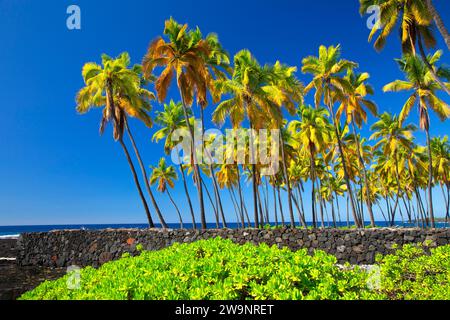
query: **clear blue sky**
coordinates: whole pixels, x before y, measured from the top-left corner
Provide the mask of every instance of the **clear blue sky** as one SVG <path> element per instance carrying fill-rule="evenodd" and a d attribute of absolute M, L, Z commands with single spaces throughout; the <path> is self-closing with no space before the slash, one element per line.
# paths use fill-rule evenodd
<path fill-rule="evenodd" d="M 192 27 L 198 25 L 203 33 L 216 32 L 225 48 L 233 55 L 241 49 L 248 48 L 262 64 L 278 60 L 297 67 L 304 56 L 317 53 L 320 44 L 330 45 L 340 43 L 343 48 L 343 57 L 360 63 L 360 70 L 369 72 L 376 91 L 374 98 L 381 111 L 399 112 L 406 95 L 380 92 L 383 85 L 402 76 L 393 60 L 401 54 L 397 34 L 392 35 L 384 51 L 377 53 L 367 41 L 366 18 L 359 17 L 357 0 L 333 1 L 320 0 L 310 1 L 279 0 L 267 1 L 143 1 L 83 0 L 62 1 L 0 0 L 0 31 L 1 47 L 0 94 L 1 112 L 0 135 L 0 225 L 76 223 L 118 223 L 147 222 L 135 189 L 126 160 L 119 145 L 113 142 L 109 131 L 102 137 L 98 136 L 99 109 L 82 116 L 76 114 L 74 99 L 76 92 L 82 87 L 81 68 L 86 61 L 99 61 L 102 52 L 114 56 L 128 50 L 134 63 L 139 63 L 150 41 L 162 32 L 165 19 L 172 16 L 180 22 L 187 22 Z M 155 129 L 149 130 L 134 120 L 132 124 L 146 164 L 155 164 L 162 155 L 162 144 L 152 144 L 150 139 Z M 79 5 L 82 13 L 81 30 L 67 30 L 66 25 L 66 8 L 73 3 Z M 449 122 L 442 123 L 432 115 L 431 135 L 448 134 Z M 165 196 L 158 195 L 168 221 L 176 223 L 176 215 Z M 446 5 L 447 0 L 434 0 L 446 24 L 450 27 L 450 11 Z M 435 192 L 437 211 L 442 211 L 443 207 L 440 192 Z M 174 191 L 182 206 L 186 208 L 181 188 Z M 449 64 L 450 54 L 446 49 L 443 61 Z M 440 35 L 436 32 L 440 48 L 445 48 Z M 299 78 L 305 83 L 310 78 L 299 73 Z M 417 122 L 416 111 L 409 121 Z M 424 142 L 424 135 L 419 133 L 419 142 Z M 229 218 L 234 216 L 229 205 Z M 154 111 L 162 107 L 155 103 Z M 184 220 L 190 220 L 186 211 Z"/>

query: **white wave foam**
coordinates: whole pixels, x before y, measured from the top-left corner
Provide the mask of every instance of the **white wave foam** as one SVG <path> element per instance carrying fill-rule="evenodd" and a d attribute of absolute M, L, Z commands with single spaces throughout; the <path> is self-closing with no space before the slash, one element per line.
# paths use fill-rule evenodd
<path fill-rule="evenodd" d="M 11 235 L 0 235 L 0 239 L 16 239 L 21 235 L 19 234 L 15 234 Z"/>

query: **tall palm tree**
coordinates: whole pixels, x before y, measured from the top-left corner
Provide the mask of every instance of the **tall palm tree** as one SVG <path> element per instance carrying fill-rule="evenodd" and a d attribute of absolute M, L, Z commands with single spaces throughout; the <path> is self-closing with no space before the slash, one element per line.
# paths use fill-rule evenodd
<path fill-rule="evenodd" d="M 450 144 L 448 140 L 448 136 L 441 137 L 434 137 L 431 141 L 431 147 L 433 159 L 433 164 L 435 180 L 440 184 L 445 202 L 446 208 L 446 218 L 449 219 L 450 209 Z M 444 190 L 444 186 L 446 186 L 446 193 Z"/>
<path fill-rule="evenodd" d="M 311 195 L 312 205 L 312 215 L 314 227 L 317 227 L 316 220 L 317 222 L 315 208 L 316 198 L 315 194 L 316 186 L 315 187 L 317 177 L 316 170 L 317 154 L 325 150 L 331 141 L 331 136 L 330 134 L 331 128 L 327 118 L 329 114 L 324 108 L 314 108 L 307 106 L 301 106 L 298 111 L 298 114 L 301 120 L 293 120 L 289 123 L 288 128 L 293 134 L 293 138 L 297 140 L 300 151 L 309 156 L 309 174 L 312 185 L 312 191 Z"/>
<path fill-rule="evenodd" d="M 164 111 L 157 111 L 154 121 L 162 128 L 153 134 L 152 140 L 157 142 L 165 138 L 164 149 L 165 154 L 169 154 L 174 147 L 177 141 L 174 141 L 173 135 L 176 130 L 186 128 L 186 122 L 184 118 L 182 102 L 176 103 L 172 100 L 170 100 L 169 104 L 164 104 Z M 195 216 L 191 199 L 186 182 L 185 169 L 181 160 L 182 159 L 176 159 L 178 160 L 185 193 L 191 216 L 193 228 L 196 229 L 196 223 Z M 192 115 L 190 108 L 188 111 L 188 116 Z"/>
<path fill-rule="evenodd" d="M 429 70 L 422 59 L 413 55 L 408 55 L 398 61 L 399 65 L 405 76 L 406 81 L 396 80 L 384 86 L 383 91 L 391 91 L 395 92 L 402 91 L 412 91 L 411 95 L 408 99 L 403 107 L 399 117 L 400 124 L 404 121 L 409 114 L 412 108 L 417 102 L 419 113 L 419 120 L 420 128 L 426 132 L 429 161 L 428 174 L 428 197 L 429 213 L 431 220 L 431 226 L 435 228 L 432 195 L 433 164 L 431 150 L 431 145 L 429 131 L 430 120 L 429 113 L 430 109 L 434 111 L 439 118 L 443 121 L 450 117 L 450 107 L 435 94 L 442 87 L 435 82 Z M 434 66 L 438 61 L 442 53 L 441 51 L 437 51 L 434 55 L 429 57 L 429 62 Z M 443 67 L 437 68 L 438 74 L 444 74 L 447 78 L 450 74 L 450 69 Z M 449 83 L 444 84 L 450 87 Z"/>
<path fill-rule="evenodd" d="M 430 9 L 432 9 L 431 0 L 360 0 L 360 13 L 364 14 L 369 6 L 375 5 L 379 5 L 380 9 L 380 18 L 373 27 L 369 36 L 369 43 L 380 28 L 381 30 L 374 44 L 375 49 L 379 51 L 384 48 L 387 38 L 399 21 L 402 49 L 403 54 L 411 54 L 416 55 L 416 42 L 418 46 L 420 54 L 431 74 L 445 92 L 450 95 L 450 91 L 439 78 L 439 76 L 427 59 L 424 47 L 433 48 L 436 46 L 436 42 L 431 25 L 434 16 L 436 18 L 436 11 L 433 16 Z"/>
<path fill-rule="evenodd" d="M 161 158 L 157 166 L 152 168 L 152 173 L 149 180 L 152 185 L 157 183 L 157 190 L 163 193 L 167 194 L 171 202 L 175 208 L 180 222 L 180 228 L 183 228 L 183 222 L 180 210 L 179 209 L 171 195 L 169 189 L 174 188 L 175 184 L 174 181 L 178 179 L 174 166 L 166 166 L 165 158 Z"/>
<path fill-rule="evenodd" d="M 443 37 L 448 49 L 450 50 L 450 35 L 447 29 L 444 24 L 444 23 L 441 17 L 435 8 L 433 4 L 432 0 L 425 0 L 429 10 L 434 20 L 436 25 L 442 36 Z"/>
<path fill-rule="evenodd" d="M 378 140 L 373 149 L 379 150 L 378 161 L 379 168 L 384 170 L 386 173 L 384 177 L 388 184 L 391 180 L 396 186 L 396 191 L 397 195 L 392 212 L 391 223 L 394 223 L 395 210 L 397 207 L 400 195 L 404 190 L 403 186 L 401 182 L 401 177 L 405 170 L 405 153 L 412 153 L 415 146 L 412 140 L 414 131 L 417 129 L 413 124 L 404 125 L 399 121 L 398 116 L 386 112 L 381 115 L 379 120 L 372 125 L 371 130 L 375 132 L 370 137 L 371 140 Z M 383 176 L 382 172 L 379 176 Z"/>
<path fill-rule="evenodd" d="M 231 98 L 221 101 L 213 113 L 213 121 L 218 124 L 223 124 L 228 116 L 234 129 L 239 128 L 246 116 L 249 119 L 250 129 L 258 129 L 264 126 L 263 113 L 279 117 L 279 113 L 267 97 L 269 95 L 262 89 L 270 81 L 268 72 L 261 67 L 257 61 L 248 50 L 240 50 L 234 57 L 234 69 L 231 79 L 220 79 L 215 82 L 216 95 L 231 95 Z M 252 170 L 253 191 L 254 213 L 254 219 L 255 227 L 259 227 L 260 223 L 258 213 L 257 188 L 257 173 L 254 153 L 250 155 Z M 252 134 L 249 139 L 253 139 Z M 252 140 L 249 144 L 253 145 Z"/>
<path fill-rule="evenodd" d="M 134 181 L 147 215 L 148 222 L 150 227 L 154 227 L 154 224 L 133 163 L 127 148 L 123 140 L 123 136 L 126 118 L 125 112 L 133 113 L 145 121 L 149 121 L 145 115 L 145 110 L 139 108 L 139 104 L 128 104 L 127 108 L 118 106 L 117 100 L 119 95 L 126 97 L 140 97 L 139 88 L 140 81 L 136 71 L 127 68 L 129 61 L 129 57 L 127 53 L 123 53 L 118 58 L 114 59 L 106 55 L 102 55 L 102 64 L 101 66 L 93 62 L 88 62 L 83 66 L 82 73 L 85 85 L 78 93 L 76 99 L 77 106 L 76 109 L 81 114 L 88 112 L 93 107 L 100 107 L 104 106 L 100 126 L 100 135 L 104 132 L 106 125 L 111 122 L 113 126 L 113 136 L 115 140 L 119 142 L 126 156 L 129 165 L 132 172 Z"/>
<path fill-rule="evenodd" d="M 303 87 L 294 74 L 297 70 L 297 68 L 288 66 L 277 61 L 273 66 L 267 65 L 264 67 L 267 69 L 271 79 L 267 85 L 263 87 L 263 90 L 268 93 L 269 98 L 278 108 L 278 117 L 270 116 L 266 122 L 268 128 L 280 130 L 281 134 L 279 135 L 280 139 L 279 143 L 281 147 L 282 164 L 282 168 L 288 195 L 288 205 L 291 222 L 291 227 L 295 226 L 292 203 L 292 192 L 288 169 L 288 164 L 286 152 L 286 140 L 284 137 L 287 131 L 283 129 L 285 122 L 280 108 L 284 106 L 291 115 L 295 115 L 295 103 L 303 101 L 302 93 Z"/>
<path fill-rule="evenodd" d="M 302 60 L 302 72 L 313 74 L 313 79 L 305 88 L 305 93 L 308 93 L 313 87 L 316 91 L 314 96 L 315 106 L 318 107 L 322 98 L 325 105 L 327 106 L 330 113 L 338 145 L 339 154 L 343 165 L 344 177 L 347 186 L 352 212 L 355 223 L 357 227 L 362 227 L 362 222 L 359 221 L 356 212 L 356 206 L 353 191 L 346 167 L 346 163 L 339 128 L 338 122 L 335 116 L 334 104 L 339 98 L 343 98 L 346 91 L 350 91 L 351 87 L 347 80 L 343 77 L 342 73 L 357 66 L 357 64 L 353 62 L 344 59 L 340 59 L 340 45 L 327 47 L 320 45 L 319 52 L 319 57 L 311 56 L 307 57 Z"/>
<path fill-rule="evenodd" d="M 369 73 L 364 73 L 358 74 L 352 70 L 348 70 L 346 77 L 347 80 L 351 86 L 350 91 L 346 92 L 341 104 L 336 113 L 337 119 L 340 119 L 340 115 L 344 113 L 346 117 L 346 122 L 352 125 L 354 141 L 356 148 L 358 160 L 361 167 L 365 186 L 365 194 L 366 204 L 371 222 L 371 226 L 375 228 L 375 222 L 370 199 L 370 188 L 367 176 L 365 164 L 363 160 L 360 148 L 360 144 L 357 140 L 357 134 L 355 126 L 362 127 L 362 122 L 367 122 L 367 114 L 365 109 L 369 110 L 375 117 L 377 114 L 377 107 L 374 102 L 365 98 L 369 94 L 373 94 L 373 88 L 365 81 L 369 79 Z"/>
<path fill-rule="evenodd" d="M 165 22 L 164 34 L 168 37 L 168 43 L 160 36 L 151 43 L 146 54 L 143 59 L 144 75 L 149 78 L 156 67 L 163 67 L 163 70 L 155 82 L 155 87 L 160 103 L 165 99 L 174 74 L 180 94 L 185 118 L 189 131 L 191 143 L 190 153 L 191 157 L 191 162 L 194 167 L 194 175 L 198 192 L 202 228 L 206 230 L 206 220 L 203 196 L 202 180 L 195 150 L 194 131 L 188 120 L 188 108 L 192 105 L 195 94 L 197 102 L 202 108 L 207 105 L 207 91 L 212 88 L 212 78 L 209 67 L 209 63 L 219 60 L 211 57 L 211 41 L 204 39 L 199 29 L 189 30 L 187 24 L 182 25 L 171 18 Z"/>
<path fill-rule="evenodd" d="M 126 130 L 130 140 L 140 167 L 141 171 L 147 190 L 160 222 L 163 228 L 167 228 L 167 225 L 151 189 L 148 179 L 147 173 L 140 153 L 132 133 L 128 122 L 127 115 L 138 118 L 140 120 L 150 129 L 153 125 L 151 117 L 146 113 L 151 110 L 150 100 L 156 99 L 153 93 L 141 87 L 146 82 L 141 78 L 142 68 L 140 65 L 134 65 L 132 69 L 136 74 L 135 83 L 137 88 L 132 96 L 129 91 L 125 92 L 118 92 L 115 97 L 118 110 L 124 110 L 118 114 L 119 119 L 119 123 L 122 123 Z M 129 59 L 128 60 L 124 67 L 128 67 Z"/>

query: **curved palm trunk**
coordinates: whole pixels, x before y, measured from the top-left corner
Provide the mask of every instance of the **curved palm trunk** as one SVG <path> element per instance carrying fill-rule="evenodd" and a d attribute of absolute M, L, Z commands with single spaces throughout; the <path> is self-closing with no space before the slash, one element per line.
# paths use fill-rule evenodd
<path fill-rule="evenodd" d="M 125 116 L 125 126 L 126 130 L 131 142 L 138 161 L 147 190 L 148 193 L 151 199 L 153 205 L 157 214 L 159 220 L 163 228 L 167 228 L 167 225 L 164 219 L 159 207 L 151 190 L 147 174 L 141 157 L 137 147 L 133 136 L 127 120 Z"/>
<path fill-rule="evenodd" d="M 292 229 L 293 228 L 295 227 L 295 223 L 293 211 L 292 200 L 292 195 L 290 183 L 288 175 L 287 168 L 285 153 L 284 143 L 281 133 L 280 135 L 281 152 L 282 156 L 283 171 L 286 187 L 287 185 L 288 201 L 288 205 L 291 224 Z"/>
<path fill-rule="evenodd" d="M 175 208 L 177 212 L 179 218 L 180 224 L 180 229 L 183 229 L 183 222 L 180 210 L 179 209 L 172 197 L 168 189 L 166 189 L 166 191 L 171 202 Z"/>
<path fill-rule="evenodd" d="M 232 201 L 234 197 L 234 201 L 236 204 L 236 206 L 238 210 L 240 216 L 242 228 L 245 228 L 245 220 L 244 213 L 242 209 L 238 204 L 237 195 L 236 197 L 235 191 L 232 185 L 230 187 L 230 194 L 232 197 Z"/>
<path fill-rule="evenodd" d="M 118 140 L 123 149 L 132 172 L 135 184 L 138 190 L 138 192 L 144 207 L 150 227 L 154 229 L 154 223 L 149 210 L 148 205 L 139 182 L 134 165 L 131 158 L 127 148 L 123 141 L 122 133 Z M 114 100 L 113 95 L 113 87 L 112 82 L 108 78 L 106 86 L 107 105 L 109 105 L 110 109 L 109 111 L 112 116 L 114 120 L 114 126 L 118 126 L 119 122 L 116 116 Z"/>
<path fill-rule="evenodd" d="M 190 151 L 191 163 L 193 163 L 195 180 L 198 192 L 199 203 L 200 207 L 201 226 L 202 230 L 207 228 L 204 204 L 202 181 L 199 168 L 197 161 L 197 156 L 195 150 L 194 132 L 189 121 L 188 113 L 187 112 L 187 108 L 183 93 L 180 86 L 179 78 L 177 82 L 182 102 L 183 109 L 185 121 L 189 131 L 191 140 L 191 149 Z"/>
<path fill-rule="evenodd" d="M 375 222 L 373 213 L 372 209 L 372 205 L 370 199 L 370 192 L 366 169 L 365 166 L 360 149 L 360 147 L 356 134 L 356 130 L 354 121 L 352 119 L 352 124 L 354 140 L 357 147 L 358 159 L 363 172 L 363 176 L 365 187 L 365 198 L 366 205 L 368 210 L 371 223 L 371 227 L 375 227 Z"/>
<path fill-rule="evenodd" d="M 431 228 L 435 228 L 435 223 L 433 207 L 432 192 L 433 169 L 432 158 L 431 148 L 431 144 L 429 132 L 429 117 L 427 121 L 426 132 L 427 146 L 429 162 L 428 165 L 428 198 L 429 214 L 431 226 Z M 427 118 L 428 116 L 428 111 L 427 113 Z"/>
<path fill-rule="evenodd" d="M 450 50 L 450 36 L 448 31 L 445 26 L 443 21 L 439 14 L 435 8 L 432 2 L 432 0 L 426 0 L 426 3 L 429 10 L 439 31 L 444 39 L 448 49 Z"/>
<path fill-rule="evenodd" d="M 304 217 L 299 205 L 298 201 L 294 195 L 292 195 L 292 199 L 295 206 L 297 210 L 298 214 L 299 220 L 302 226 L 306 228 L 306 220 L 305 222 Z"/>
<path fill-rule="evenodd" d="M 252 163 L 252 190 L 253 194 L 254 210 L 254 222 L 255 228 L 259 228 L 260 226 L 258 208 L 257 191 L 257 187 L 256 180 L 257 182 L 256 175 L 256 164 Z M 253 134 L 250 134 L 250 144 L 252 147 L 253 143 Z M 253 148 L 251 148 L 252 152 L 251 159 L 251 161 L 254 162 L 254 155 Z M 250 119 L 250 121 L 250 129 L 251 131 L 253 127 L 251 121 Z"/>
<path fill-rule="evenodd" d="M 256 176 L 256 165 L 254 164 L 252 164 L 252 177 L 253 181 L 252 186 L 253 195 L 254 207 L 254 222 L 255 228 L 259 228 L 260 224 L 259 222 L 258 209 L 257 195 Z"/>
<path fill-rule="evenodd" d="M 347 194 L 346 209 L 346 217 L 347 227 L 350 227 L 349 216 L 349 197 Z"/>
<path fill-rule="evenodd" d="M 450 207 L 450 183 L 447 183 L 447 215 L 446 213 L 445 217 L 448 221 L 450 218 L 450 209 L 449 211 Z"/>
<path fill-rule="evenodd" d="M 311 196 L 312 217 L 313 227 L 317 228 L 316 210 L 316 206 L 315 187 L 315 161 L 312 150 L 310 148 L 310 177 L 312 185 Z"/>
<path fill-rule="evenodd" d="M 277 202 L 275 186 L 272 185 L 273 192 L 274 206 L 274 212 L 275 226 L 278 227 L 278 223 Z"/>
<path fill-rule="evenodd" d="M 437 75 L 433 67 L 428 60 L 428 59 L 423 46 L 422 39 L 420 32 L 418 34 L 418 39 L 419 51 L 421 55 L 421 57 L 431 74 L 435 81 L 440 85 L 441 89 L 445 91 L 448 95 L 450 95 L 450 91 Z"/>
<path fill-rule="evenodd" d="M 209 166 L 211 177 L 212 175 L 213 187 L 215 196 L 218 208 L 225 228 L 227 228 L 227 224 L 225 219 L 224 212 L 220 195 L 218 186 L 213 167 L 212 165 Z"/>
<path fill-rule="evenodd" d="M 122 137 L 121 139 L 120 137 L 119 142 L 123 149 L 132 172 L 135 184 L 142 202 L 145 209 L 148 221 L 150 228 L 154 228 L 155 226 L 148 207 L 147 201 L 146 201 L 140 185 L 136 171 L 133 163 L 127 148 L 125 144 L 124 143 Z"/>
<path fill-rule="evenodd" d="M 261 196 L 259 186 L 257 188 L 257 197 L 259 209 L 259 214 L 260 226 L 261 228 L 264 227 L 265 219 L 263 211 L 262 204 Z"/>
<path fill-rule="evenodd" d="M 219 216 L 216 206 L 217 208 L 217 203 L 215 204 L 206 185 L 204 181 L 202 180 L 203 187 L 204 187 L 208 198 L 210 202 L 213 209 L 216 221 L 216 227 L 219 228 L 220 221 L 219 220 Z"/>
<path fill-rule="evenodd" d="M 240 201 L 240 208 L 242 213 L 244 213 L 244 202 L 242 194 L 241 185 L 240 174 L 239 165 L 236 165 L 237 175 L 237 180 L 238 190 Z M 250 228 L 250 223 L 248 220 L 249 226 Z"/>
<path fill-rule="evenodd" d="M 282 225 L 283 227 L 285 226 L 285 222 L 283 210 L 281 198 L 280 192 L 280 188 L 277 186 L 278 203 L 279 204 L 281 220 L 282 221 Z"/>
<path fill-rule="evenodd" d="M 196 228 L 196 224 L 195 217 L 191 200 L 188 190 L 186 181 L 184 169 L 182 164 L 180 161 L 179 167 L 180 165 L 180 170 L 182 175 L 182 179 L 185 192 L 190 210 L 192 221 L 194 231 Z"/>
<path fill-rule="evenodd" d="M 263 192 L 264 203 L 265 217 L 268 223 L 270 224 L 269 210 L 268 207 L 268 192 L 267 183 L 267 179 L 265 179 L 265 184 L 262 186 Z"/>
<path fill-rule="evenodd" d="M 320 211 L 319 209 L 321 220 L 321 228 L 324 228 L 325 226 L 324 222 L 323 207 L 323 199 L 321 195 L 320 188 L 321 190 L 321 184 L 319 179 L 319 185 L 318 187 L 319 191 L 317 197 L 318 195 L 319 201 L 319 205 Z"/>
<path fill-rule="evenodd" d="M 338 195 L 336 191 L 335 193 L 335 197 L 336 207 L 338 214 L 338 220 L 340 225 L 342 224 L 341 215 L 340 209 Z"/>
<path fill-rule="evenodd" d="M 334 113 L 332 113 L 333 120 L 333 124 L 338 143 L 338 148 L 343 168 L 344 175 L 344 179 L 346 183 L 352 212 L 353 218 L 355 222 L 355 224 L 357 228 L 362 228 L 362 226 L 357 215 L 355 200 L 354 198 L 352 185 L 351 184 L 347 170 L 345 158 L 343 150 L 342 143 L 338 129 L 336 125 L 334 117 Z"/>

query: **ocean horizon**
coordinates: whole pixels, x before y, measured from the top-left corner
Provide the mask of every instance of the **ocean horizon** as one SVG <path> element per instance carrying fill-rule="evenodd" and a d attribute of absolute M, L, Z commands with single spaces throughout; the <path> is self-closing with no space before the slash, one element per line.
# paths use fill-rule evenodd
<path fill-rule="evenodd" d="M 46 232 L 56 230 L 68 230 L 66 229 L 78 230 L 82 229 L 89 230 L 109 229 L 132 228 L 148 228 L 148 224 L 144 223 L 134 223 L 124 224 L 112 223 L 110 224 L 66 224 L 44 225 L 27 225 L 5 226 L 0 226 L 0 238 L 11 238 L 18 237 L 21 233 L 34 232 Z M 420 227 L 416 222 L 411 223 L 399 221 L 395 221 L 394 227 Z M 390 227 L 390 223 L 383 221 L 376 221 L 376 226 L 381 227 Z M 231 229 L 239 228 L 241 223 L 231 222 L 226 224 Z M 168 227 L 172 229 L 180 229 L 180 223 L 167 223 Z M 447 222 L 436 222 L 436 228 L 442 228 L 448 226 Z M 191 223 L 184 223 L 184 228 L 189 230 L 194 225 Z M 216 228 L 216 223 L 207 223 L 207 228 L 210 229 Z M 339 227 L 343 227 L 347 226 L 347 222 L 338 222 L 335 224 Z M 325 227 L 332 227 L 332 223 L 325 222 Z M 307 226 L 312 226 L 312 222 L 307 222 Z M 270 225 L 275 226 L 275 222 L 271 222 Z M 156 227 L 161 227 L 160 224 L 155 224 Z M 370 222 L 365 222 L 366 225 L 370 225 Z M 196 224 L 199 229 L 201 224 Z M 221 223 L 218 228 L 222 228 Z"/>

